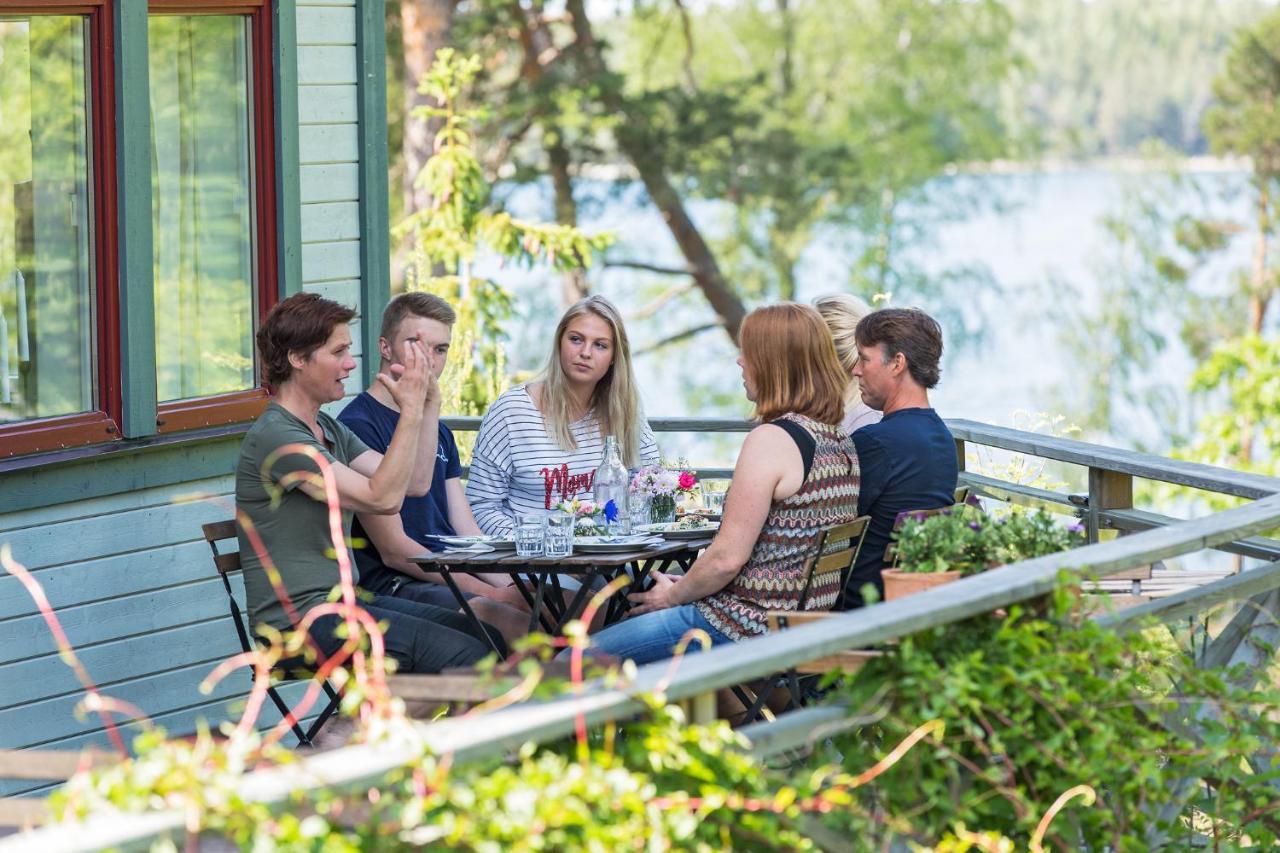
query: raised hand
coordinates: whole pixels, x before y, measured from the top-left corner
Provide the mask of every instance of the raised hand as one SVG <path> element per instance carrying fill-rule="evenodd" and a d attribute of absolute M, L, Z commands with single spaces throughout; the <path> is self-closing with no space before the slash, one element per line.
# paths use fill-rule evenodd
<path fill-rule="evenodd" d="M 427 355 L 418 341 L 408 341 L 406 345 L 402 364 L 391 364 L 388 372 L 378 374 L 377 379 L 388 391 L 402 413 L 414 409 L 423 409 L 426 404 L 429 383 L 435 389 L 438 396 L 438 388 L 429 368 Z"/>
<path fill-rule="evenodd" d="M 438 361 L 440 357 L 430 353 L 426 353 L 428 376 L 424 406 L 428 409 L 434 408 L 439 409 L 442 403 L 442 394 L 439 383 L 438 375 L 441 371 Z"/>

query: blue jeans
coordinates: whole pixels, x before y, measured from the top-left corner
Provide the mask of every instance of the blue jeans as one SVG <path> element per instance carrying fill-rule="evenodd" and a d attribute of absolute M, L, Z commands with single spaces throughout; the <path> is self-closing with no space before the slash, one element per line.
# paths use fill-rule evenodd
<path fill-rule="evenodd" d="M 620 659 L 630 659 L 639 665 L 670 658 L 676 646 L 688 631 L 696 628 L 708 632 L 713 646 L 733 643 L 732 639 L 717 631 L 693 604 L 688 604 L 632 617 L 591 635 L 588 653 L 604 653 Z M 686 649 L 687 653 L 699 651 L 703 647 L 698 640 L 692 640 Z"/>

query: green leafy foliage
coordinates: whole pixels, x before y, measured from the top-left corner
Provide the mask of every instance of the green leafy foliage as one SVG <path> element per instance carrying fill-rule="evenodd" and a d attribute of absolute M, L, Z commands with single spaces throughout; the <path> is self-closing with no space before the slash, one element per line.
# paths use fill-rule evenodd
<path fill-rule="evenodd" d="M 988 515 L 974 506 L 963 505 L 931 515 L 922 513 L 903 513 L 900 525 L 894 534 L 895 567 L 905 572 L 922 573 L 958 571 L 964 576 L 975 574 L 988 568 L 1055 553 L 1083 544 L 1084 538 L 1080 524 L 1065 526 L 1051 514 L 1041 509 L 1027 511 L 1016 509 L 999 516 Z"/>
<path fill-rule="evenodd" d="M 419 108 L 417 117 L 442 119 L 433 154 L 415 180 L 432 194 L 432 207 L 412 213 L 394 229 L 398 238 L 413 234 L 415 251 L 407 288 L 426 290 L 447 299 L 458 312 L 453 356 L 442 378 L 445 411 L 467 415 L 481 415 L 506 386 L 505 324 L 512 316 L 511 292 L 500 283 L 471 275 L 472 266 L 481 251 L 524 266 L 547 264 L 560 271 L 590 266 L 593 256 L 612 243 L 608 233 L 590 235 L 570 226 L 524 221 L 493 205 L 492 187 L 476 155 L 475 126 L 485 117 L 485 110 L 465 104 L 465 95 L 482 69 L 480 60 L 445 48 L 438 52 L 431 69 L 419 86 L 438 106 Z"/>
<path fill-rule="evenodd" d="M 1097 793 L 1097 803 L 1069 802 L 1051 822 L 1045 842 L 1056 849 L 1148 850 L 1148 832 L 1170 832 L 1180 846 L 1201 832 L 1228 844 L 1247 838 L 1259 846 L 1276 842 L 1278 825 L 1265 810 L 1277 797 L 1270 774 L 1255 771 L 1247 760 L 1280 732 L 1275 721 L 1256 710 L 1275 706 L 1275 687 L 1244 688 L 1216 672 L 1201 670 L 1175 649 L 1163 628 L 1121 635 L 1073 617 L 1071 599 L 1061 594 L 1047 616 L 1034 616 L 1018 607 L 999 622 L 989 616 L 918 633 L 835 686 L 835 696 L 881 716 L 877 724 L 834 740 L 847 768 L 866 766 L 867 759 L 915 731 L 923 720 L 940 720 L 946 731 L 934 743 L 923 742 L 876 779 L 850 812 L 883 817 L 866 838 L 869 847 L 896 833 L 927 844 L 957 825 L 980 827 L 1026 844 L 1058 796 L 1076 785 L 1088 785 Z M 827 816 L 829 826 L 867 831 L 868 823 Z M 1193 828 L 1183 796 L 1203 812 Z"/>

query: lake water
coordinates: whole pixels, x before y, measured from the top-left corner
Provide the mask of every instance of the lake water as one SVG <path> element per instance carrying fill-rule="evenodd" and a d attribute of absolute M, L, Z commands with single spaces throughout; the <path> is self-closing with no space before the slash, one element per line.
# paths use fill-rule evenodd
<path fill-rule="evenodd" d="M 1104 216 L 1118 214 L 1135 188 L 1156 187 L 1168 181 L 1160 171 L 1123 171 L 1084 167 L 1043 173 L 993 174 L 942 179 L 928 189 L 941 205 L 954 193 L 974 194 L 990 201 L 960 220 L 936 224 L 929 243 L 915 248 L 920 265 L 934 272 L 974 264 L 986 267 L 1000 292 L 978 292 L 963 286 L 946 291 L 943 298 L 968 308 L 983 336 L 975 344 L 947 349 L 942 380 L 931 399 L 942 415 L 1010 425 L 1019 411 L 1041 411 L 1097 379 L 1074 357 L 1062 322 L 1070 303 L 1097 310 L 1102 280 L 1117 273 L 1114 247 L 1101 223 Z M 639 356 L 635 362 L 649 416 L 745 415 L 749 410 L 741 391 L 735 350 L 722 332 L 713 330 L 675 347 Z M 581 220 L 588 230 L 612 230 L 618 237 L 610 256 L 678 267 L 683 262 L 668 232 L 637 186 L 607 193 L 589 185 L 581 191 Z M 545 359 L 559 309 L 559 279 L 552 274 L 481 265 L 480 271 L 516 289 L 519 320 L 512 325 L 512 366 L 531 372 Z M 713 319 L 697 292 L 674 301 L 653 317 L 628 323 L 634 351 L 642 351 L 656 340 Z M 831 234 L 809 246 L 804 258 L 800 300 L 845 288 L 849 261 Z M 624 268 L 592 272 L 594 285 L 630 315 L 678 280 Z M 1237 167 L 1209 166 L 1191 172 L 1217 214 L 1246 219 L 1248 202 L 1239 191 L 1246 177 Z M 1120 407 L 1124 430 L 1094 439 L 1164 451 L 1167 428 L 1141 409 Z M 665 452 L 684 455 L 697 464 L 728 464 L 736 441 L 699 441 L 663 438 Z M 1177 347 L 1138 370 L 1144 381 L 1163 382 L 1184 389 L 1192 364 Z M 549 194 L 541 187 L 522 187 L 508 194 L 508 205 L 519 215 L 547 218 L 551 215 Z M 1243 239 L 1191 284 L 1209 288 L 1227 265 L 1247 262 L 1249 247 Z M 724 204 L 694 203 L 690 211 L 709 238 L 714 238 L 728 210 Z M 1186 192 L 1172 201 L 1173 206 L 1194 203 L 1194 193 Z M 1106 341 L 1084 341 L 1085 347 L 1106 347 Z M 1059 408 L 1054 411 L 1071 420 L 1077 413 Z M 911 304 L 900 295 L 893 304 Z"/>

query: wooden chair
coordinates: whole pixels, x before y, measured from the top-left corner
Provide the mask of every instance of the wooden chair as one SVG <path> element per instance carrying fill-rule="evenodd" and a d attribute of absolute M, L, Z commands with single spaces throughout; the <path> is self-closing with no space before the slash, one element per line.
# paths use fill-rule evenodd
<path fill-rule="evenodd" d="M 838 586 L 837 606 L 842 602 L 848 579 L 860 551 L 871 520 L 869 516 L 861 516 L 850 522 L 830 526 L 821 530 L 813 555 L 806 561 L 802 575 L 803 583 L 795 611 L 769 611 L 768 622 L 770 631 L 785 629 L 789 625 L 834 616 L 829 611 L 805 611 L 816 577 L 835 575 Z M 768 678 L 757 692 L 742 684 L 733 688 L 734 695 L 747 707 L 744 721 L 749 724 L 764 715 L 770 697 L 775 689 L 784 688 L 790 690 L 790 702 L 798 708 L 802 703 L 803 694 L 798 676 L 824 673 L 832 667 L 828 666 L 811 673 L 802 666 Z"/>
<path fill-rule="evenodd" d="M 237 539 L 236 524 L 234 519 L 204 524 L 202 528 L 205 539 L 212 551 L 215 566 L 226 590 L 230 613 L 243 651 L 248 652 L 254 650 L 254 643 L 249 633 L 245 618 L 232 588 L 230 576 L 242 569 L 239 551 L 219 551 L 218 542 Z M 315 737 L 321 728 L 337 709 L 341 698 L 338 692 L 327 681 L 322 685 L 329 701 L 305 731 L 298 720 L 294 720 L 291 727 L 301 746 L 312 746 Z M 311 678 L 312 674 L 287 662 L 283 662 L 278 675 L 281 680 L 301 680 Z M 268 689 L 268 695 L 283 717 L 289 717 L 293 713 L 274 685 Z"/>
<path fill-rule="evenodd" d="M 83 767 L 103 766 L 117 762 L 119 758 L 113 753 L 90 749 L 83 752 L 30 749 L 18 750 L 0 750 L 0 778 L 8 779 L 63 782 Z M 39 825 L 47 817 L 47 797 L 0 797 L 0 836 L 7 829 L 25 830 Z"/>

